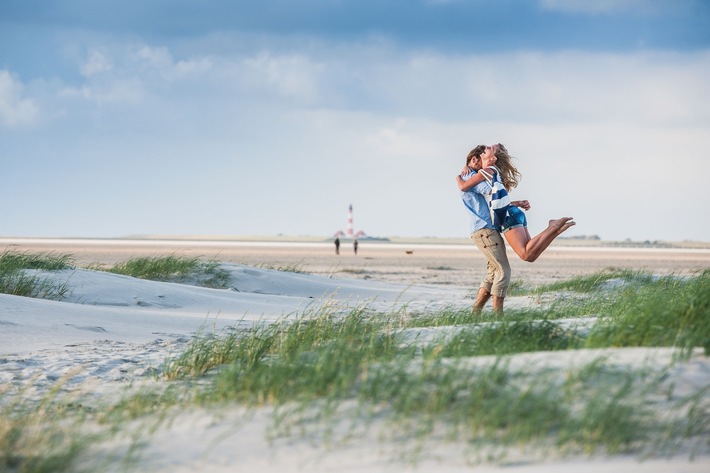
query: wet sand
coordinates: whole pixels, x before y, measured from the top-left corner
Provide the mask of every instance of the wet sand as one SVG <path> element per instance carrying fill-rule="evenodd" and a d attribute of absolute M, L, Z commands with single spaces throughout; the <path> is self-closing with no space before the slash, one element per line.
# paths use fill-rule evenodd
<path fill-rule="evenodd" d="M 337 256 L 332 242 L 257 242 L 212 240 L 45 239 L 0 238 L 0 251 L 11 249 L 22 251 L 54 252 L 73 255 L 77 266 L 110 265 L 132 258 L 171 255 L 202 258 L 269 268 L 295 270 L 315 274 L 411 284 L 441 284 L 463 286 L 477 286 L 485 271 L 485 261 L 474 245 L 369 242 L 360 240 L 358 255 L 354 254 L 351 242 L 344 241 Z M 509 248 L 508 252 L 513 272 L 513 281 L 519 281 L 529 287 L 594 273 L 607 268 L 616 268 L 648 271 L 657 274 L 690 274 L 710 268 L 710 249 L 676 249 L 556 246 L 552 245 L 535 263 L 522 262 Z"/>

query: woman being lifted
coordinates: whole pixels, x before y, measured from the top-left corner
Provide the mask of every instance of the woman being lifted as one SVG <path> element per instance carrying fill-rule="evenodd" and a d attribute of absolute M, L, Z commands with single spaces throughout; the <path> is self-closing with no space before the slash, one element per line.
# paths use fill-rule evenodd
<path fill-rule="evenodd" d="M 555 238 L 575 224 L 571 217 L 550 220 L 546 229 L 534 237 L 529 234 L 525 215 L 520 209 L 527 210 L 531 207 L 527 200 L 511 201 L 508 192 L 517 185 L 521 177 L 505 147 L 501 144 L 491 146 L 479 145 L 468 154 L 465 168 L 457 179 L 460 191 L 468 191 L 485 179 L 492 188 L 489 200 L 494 225 L 498 231 L 502 233 L 510 246 L 521 259 L 528 262 L 534 262 L 552 242 Z M 477 174 L 465 181 L 460 177 L 472 172 L 477 170 Z"/>

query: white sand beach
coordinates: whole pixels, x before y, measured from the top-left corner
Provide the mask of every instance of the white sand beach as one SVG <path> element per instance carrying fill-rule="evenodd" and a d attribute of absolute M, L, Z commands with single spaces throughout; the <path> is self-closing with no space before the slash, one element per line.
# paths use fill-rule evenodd
<path fill-rule="evenodd" d="M 67 296 L 57 301 L 0 294 L 0 384 L 5 392 L 22 392 L 28 399 L 39 398 L 65 376 L 72 375 L 63 390 L 86 403 L 136 387 L 164 382 L 154 376 L 166 357 L 185 348 L 195 333 L 218 333 L 227 328 L 273 323 L 324 305 L 343 311 L 365 305 L 379 311 L 398 310 L 425 313 L 448 308 L 468 308 L 483 270 L 483 260 L 471 248 L 361 243 L 357 257 L 346 249 L 340 257 L 333 254 L 331 244 L 252 244 L 221 242 L 17 239 L 0 239 L 0 250 L 43 251 L 72 254 L 76 259 L 77 269 L 34 273 L 68 287 Z M 198 407 L 192 412 L 184 412 L 146 437 L 139 461 L 128 471 L 153 472 L 225 472 L 229 471 L 290 472 L 389 472 L 394 471 L 449 472 L 479 471 L 484 472 L 709 472 L 710 450 L 707 438 L 691 454 L 684 446 L 673 456 L 604 455 L 534 458 L 527 454 L 508 458 L 504 463 L 486 462 L 471 467 L 458 454 L 461 446 L 450 442 L 436 442 L 432 451 L 414 465 L 393 460 L 390 446 L 373 433 L 331 446 L 321 438 L 303 437 L 269 439 L 269 409 L 263 408 L 246 415 L 238 408 L 214 413 Z M 551 248 L 536 264 L 513 262 L 514 278 L 529 284 L 540 284 L 613 267 L 649 270 L 657 274 L 687 274 L 710 267 L 710 250 L 646 250 Z M 645 367 L 668 371 L 664 382 L 679 396 L 705 389 L 705 399 L 710 399 L 710 361 L 698 348 L 687 362 L 675 363 L 671 348 L 622 348 L 529 353 L 512 356 L 509 363 L 519 369 L 570 368 L 602 356 L 610 366 Z M 150 281 L 84 268 L 88 264 L 109 265 L 133 257 L 167 254 L 199 256 L 220 261 L 230 276 L 230 288 L 212 289 L 181 283 Z M 106 471 L 123 471 L 108 460 L 112 447 L 121 452 L 126 444 L 116 440 L 91 454 L 102 460 Z M 531 296 L 509 297 L 507 307 L 534 307 L 542 302 Z M 406 335 L 420 341 L 443 329 L 424 329 Z M 280 271 L 276 268 L 299 265 L 307 272 Z M 479 357 L 473 364 L 492 363 L 492 357 Z"/>
<path fill-rule="evenodd" d="M 484 271 L 485 261 L 473 244 L 464 240 L 464 244 L 395 243 L 361 240 L 358 255 L 353 254 L 351 243 L 344 240 L 339 257 L 335 255 L 333 243 L 329 240 L 301 242 L 277 240 L 258 241 L 215 239 L 193 237 L 189 239 L 92 239 L 0 238 L 0 250 L 13 249 L 28 251 L 68 253 L 74 256 L 78 265 L 101 264 L 110 265 L 135 257 L 175 254 L 188 257 L 201 257 L 231 263 L 271 267 L 299 267 L 311 274 L 412 284 L 430 284 L 468 287 L 479 282 Z M 510 261 L 513 272 L 513 281 L 519 280 L 531 285 L 548 283 L 577 276 L 589 274 L 611 267 L 623 269 L 644 270 L 657 274 L 687 274 L 710 267 L 710 248 L 707 244 L 700 248 L 648 248 L 589 246 L 571 246 L 554 243 L 534 264 L 521 261 L 510 251 Z"/>

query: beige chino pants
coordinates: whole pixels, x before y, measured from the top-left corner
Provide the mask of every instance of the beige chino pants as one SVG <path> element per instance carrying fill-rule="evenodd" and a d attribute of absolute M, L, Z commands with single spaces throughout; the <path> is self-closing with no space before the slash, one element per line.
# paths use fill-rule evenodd
<path fill-rule="evenodd" d="M 487 260 L 487 272 L 480 286 L 496 297 L 506 297 L 511 278 L 511 268 L 507 256 L 505 242 L 499 232 L 494 229 L 485 228 L 472 234 L 471 238 Z"/>

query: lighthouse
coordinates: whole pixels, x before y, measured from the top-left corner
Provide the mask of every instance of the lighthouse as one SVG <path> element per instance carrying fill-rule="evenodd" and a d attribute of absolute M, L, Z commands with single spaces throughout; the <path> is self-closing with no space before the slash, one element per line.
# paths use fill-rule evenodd
<path fill-rule="evenodd" d="M 348 210 L 347 218 L 347 222 L 345 231 L 339 230 L 332 236 L 335 237 L 348 239 L 369 238 L 366 234 L 361 230 L 354 232 L 353 219 L 353 207 L 350 203 Z"/>
<path fill-rule="evenodd" d="M 353 237 L 353 221 L 352 210 L 353 212 L 352 204 L 350 204 L 348 212 L 347 226 L 346 229 L 346 235 L 349 239 Z"/>

